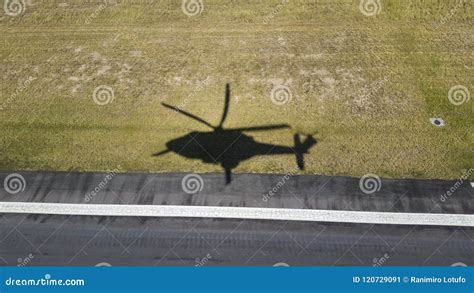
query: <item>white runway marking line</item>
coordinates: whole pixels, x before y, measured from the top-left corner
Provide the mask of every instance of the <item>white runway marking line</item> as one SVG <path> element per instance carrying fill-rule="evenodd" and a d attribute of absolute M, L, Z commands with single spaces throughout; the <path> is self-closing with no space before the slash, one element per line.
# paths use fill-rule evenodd
<path fill-rule="evenodd" d="M 410 225 L 455 226 L 474 227 L 474 215 L 460 214 L 408 213 L 352 211 L 328 210 L 299 209 L 240 207 L 198 206 L 154 205 L 130 205 L 108 204 L 74 204 L 52 203 L 10 202 L 0 202 L 0 213 L 41 214 L 98 216 L 128 216 L 151 217 L 218 218 L 298 221 L 325 222 L 381 224 Z"/>

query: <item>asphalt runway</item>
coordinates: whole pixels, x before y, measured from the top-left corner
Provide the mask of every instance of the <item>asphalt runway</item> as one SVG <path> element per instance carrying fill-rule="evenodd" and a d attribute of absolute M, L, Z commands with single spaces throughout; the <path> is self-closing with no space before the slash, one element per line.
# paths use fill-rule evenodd
<path fill-rule="evenodd" d="M 25 189 L 21 192 L 11 195 L 0 186 L 0 202 L 41 202 L 64 203 L 117 204 L 215 206 L 285 208 L 360 211 L 373 211 L 388 212 L 474 214 L 474 188 L 465 179 L 446 200 L 441 199 L 446 192 L 453 189 L 459 181 L 427 180 L 393 180 L 381 179 L 378 192 L 367 194 L 360 190 L 360 178 L 336 176 L 288 176 L 285 181 L 285 174 L 234 174 L 232 183 L 226 186 L 223 174 L 217 173 L 199 174 L 202 180 L 200 191 L 192 194 L 185 193 L 182 186 L 183 180 L 187 173 L 163 174 L 133 173 L 104 173 L 52 172 L 20 172 L 25 181 Z M 0 184 L 8 175 L 13 172 L 0 172 Z M 277 190 L 272 195 L 268 194 L 271 190 Z M 94 189 L 98 191 L 92 196 Z M 109 174 L 111 180 L 106 179 Z"/>
<path fill-rule="evenodd" d="M 311 265 L 373 265 L 377 266 L 414 265 L 474 265 L 474 228 L 453 226 L 395 225 L 235 219 L 190 218 L 78 216 L 3 213 L 0 217 L 0 264 L 9 266 L 74 265 L 92 266 L 97 265 L 175 265 L 198 266 L 229 265 L 288 265 L 292 266 Z M 312 176 L 292 176 L 282 185 L 278 185 L 284 175 L 264 175 L 236 174 L 231 185 L 225 186 L 221 174 L 202 174 L 203 189 L 193 195 L 184 192 L 181 183 L 185 174 L 118 174 L 103 184 L 106 173 L 48 173 L 22 172 L 26 185 L 23 191 L 13 195 L 0 189 L 0 202 L 73 203 L 133 205 L 159 205 L 257 207 L 295 209 L 316 209 L 410 213 L 457 214 L 473 214 L 473 188 L 467 180 L 460 185 L 453 181 L 425 180 L 381 180 L 380 189 L 372 194 L 363 193 L 359 186 L 359 178 Z M 444 200 L 440 198 L 456 185 L 455 191 Z M 263 200 L 275 186 L 279 186 L 277 192 Z M 91 193 L 99 184 L 102 188 L 91 197 Z M 11 173 L 3 172 L 0 176 L 2 181 Z"/>
<path fill-rule="evenodd" d="M 92 266 L 106 262 L 112 266 L 135 265 L 184 265 L 188 266 L 209 265 L 236 265 L 269 266 L 282 263 L 292 266 L 313 265 L 383 265 L 398 266 L 405 265 L 448 266 L 458 263 L 474 265 L 474 228 L 349 224 L 344 224 L 226 219 L 141 218 L 137 217 L 92 217 L 84 216 L 12 215 L 2 215 L 0 227 L 2 238 L 0 249 L 3 265 L 17 265 L 29 258 L 28 265 L 55 265 L 66 266 L 71 265 Z"/>

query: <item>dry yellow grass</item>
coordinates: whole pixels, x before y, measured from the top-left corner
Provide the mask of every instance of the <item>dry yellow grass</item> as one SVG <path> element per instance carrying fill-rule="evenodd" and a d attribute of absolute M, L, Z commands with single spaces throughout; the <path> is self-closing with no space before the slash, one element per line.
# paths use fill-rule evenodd
<path fill-rule="evenodd" d="M 278 123 L 290 123 L 293 129 L 249 134 L 259 141 L 292 146 L 292 132 L 314 133 L 318 143 L 306 157 L 307 165 L 303 173 L 359 176 L 369 172 L 388 177 L 459 178 L 465 170 L 473 167 L 473 99 L 457 107 L 448 101 L 450 87 L 461 85 L 472 91 L 473 75 L 472 3 L 457 6 L 456 1 L 414 1 L 382 0 L 380 15 L 364 16 L 359 9 L 359 1 L 265 1 L 233 1 L 227 4 L 217 0 L 203 0 L 203 11 L 195 16 L 184 15 L 179 1 L 120 1 L 116 4 L 47 1 L 27 6 L 20 16 L 4 15 L 0 23 L 1 42 L 0 127 L 0 170 L 109 170 L 121 166 L 121 171 L 148 171 L 152 172 L 189 171 L 199 172 L 220 171 L 220 167 L 170 154 L 157 158 L 150 155 L 164 148 L 166 142 L 194 130 L 207 130 L 205 127 L 163 108 L 161 100 L 179 106 L 215 124 L 219 121 L 222 109 L 225 82 L 232 86 L 231 108 L 226 126 L 231 127 Z M 295 158 L 291 156 L 254 157 L 240 164 L 235 172 L 287 172 L 295 167 Z M 284 84 L 291 90 L 292 100 L 278 107 L 270 98 L 273 87 Z M 113 102 L 102 106 L 93 103 L 93 92 L 100 85 L 111 87 L 114 93 Z M 432 126 L 430 117 L 442 117 L 448 124 L 442 128 Z"/>

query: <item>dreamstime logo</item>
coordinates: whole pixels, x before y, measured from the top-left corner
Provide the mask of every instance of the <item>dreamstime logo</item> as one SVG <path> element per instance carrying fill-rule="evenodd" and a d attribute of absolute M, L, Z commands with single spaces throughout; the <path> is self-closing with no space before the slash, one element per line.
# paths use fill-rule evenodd
<path fill-rule="evenodd" d="M 460 179 L 455 182 L 452 187 L 439 197 L 442 202 L 444 202 L 448 199 L 455 194 L 455 193 L 463 184 L 474 172 L 474 168 L 472 168 L 464 172 Z"/>
<path fill-rule="evenodd" d="M 85 22 L 88 25 L 107 7 L 108 3 L 109 2 L 105 1 L 105 4 L 100 4 L 91 15 L 88 16 Z"/>
<path fill-rule="evenodd" d="M 289 3 L 289 0 L 281 0 L 281 3 L 277 5 L 271 13 L 265 17 L 264 18 L 264 24 L 268 24 L 281 10 L 284 6 L 284 5 Z"/>
<path fill-rule="evenodd" d="M 201 267 L 207 264 L 212 258 L 213 257 L 209 254 L 206 255 L 206 256 L 201 259 L 202 258 L 196 258 L 195 263 L 196 261 L 195 267 Z"/>
<path fill-rule="evenodd" d="M 271 101 L 275 104 L 280 106 L 286 104 L 290 102 L 292 98 L 292 93 L 289 87 L 285 85 L 277 85 L 272 88 L 271 93 Z"/>
<path fill-rule="evenodd" d="M 97 264 L 96 263 L 95 267 L 110 267 L 113 266 L 109 263 L 105 262 L 102 262 Z"/>
<path fill-rule="evenodd" d="M 22 81 L 20 81 L 18 87 L 16 88 L 14 93 L 7 98 L 5 102 L 3 102 L 0 106 L 0 111 L 4 110 L 7 106 L 7 105 L 11 103 L 29 86 L 32 81 L 36 80 L 36 77 L 30 76 L 28 78 Z"/>
<path fill-rule="evenodd" d="M 276 194 L 278 190 L 280 190 L 292 176 L 294 176 L 297 171 L 297 169 L 292 169 L 283 176 L 277 183 L 267 194 L 263 195 L 262 199 L 265 203 L 266 202 Z"/>
<path fill-rule="evenodd" d="M 182 3 L 182 11 L 188 16 L 195 16 L 202 13 L 204 9 L 204 5 L 202 0 L 183 0 Z"/>
<path fill-rule="evenodd" d="M 24 0 L 5 0 L 4 3 L 4 8 L 5 14 L 9 15 L 10 16 L 17 16 L 23 14 L 25 11 L 26 5 Z"/>
<path fill-rule="evenodd" d="M 45 274 L 44 277 L 34 278 L 21 278 L 15 279 L 11 277 L 5 280 L 5 285 L 8 287 L 55 287 L 59 286 L 62 287 L 85 286 L 85 279 L 58 279 L 54 278 L 49 274 Z"/>
<path fill-rule="evenodd" d="M 451 103 L 456 106 L 459 106 L 469 101 L 470 99 L 470 93 L 467 87 L 461 85 L 457 85 L 450 88 L 448 95 L 448 98 Z"/>
<path fill-rule="evenodd" d="M 451 20 L 451 19 L 456 13 L 465 3 L 463 0 L 460 0 L 456 6 L 450 10 L 448 14 L 443 17 L 440 21 L 440 22 L 434 25 L 434 28 L 437 29 L 442 25 L 446 24 L 447 22 Z"/>
<path fill-rule="evenodd" d="M 282 262 L 278 262 L 280 263 L 276 263 L 272 266 L 275 267 L 290 267 L 290 265 L 286 263 Z"/>
<path fill-rule="evenodd" d="M 359 11 L 366 16 L 373 16 L 377 15 L 381 12 L 382 6 L 380 0 L 360 0 L 359 7 Z"/>
<path fill-rule="evenodd" d="M 459 262 L 451 264 L 451 267 L 467 267 L 467 266 L 466 264 L 461 262 Z"/>
<path fill-rule="evenodd" d="M 12 194 L 16 194 L 25 190 L 26 186 L 26 182 L 23 176 L 19 174 L 15 173 L 14 173 L 7 176 L 4 181 L 4 188 L 8 193 Z"/>
<path fill-rule="evenodd" d="M 380 190 L 381 188 L 381 180 L 379 176 L 374 174 L 366 174 L 361 178 L 359 182 L 359 186 L 362 192 L 366 194 L 371 194 L 376 192 Z"/>
<path fill-rule="evenodd" d="M 179 112 L 178 110 L 183 110 L 188 103 L 189 103 L 190 99 L 197 95 L 197 93 L 201 91 L 206 85 L 206 87 L 209 86 L 210 81 L 210 77 L 208 76 L 202 83 L 198 84 L 196 88 L 194 88 L 193 92 L 186 97 L 182 103 L 178 106 L 177 105 L 177 110 L 175 110 L 175 112 Z"/>
<path fill-rule="evenodd" d="M 31 253 L 24 258 L 18 258 L 17 261 L 18 262 L 17 267 L 24 267 L 28 265 L 32 260 L 34 257 Z"/>
<path fill-rule="evenodd" d="M 94 89 L 93 95 L 93 99 L 96 104 L 101 105 L 105 105 L 110 103 L 114 100 L 115 96 L 113 88 L 109 86 L 105 85 L 100 85 Z"/>
<path fill-rule="evenodd" d="M 120 164 L 117 168 L 108 173 L 100 183 L 90 192 L 86 194 L 84 200 L 86 201 L 84 202 L 89 202 L 101 191 L 106 187 L 117 174 L 121 168 Z"/>
<path fill-rule="evenodd" d="M 187 193 L 188 194 L 193 194 L 198 193 L 203 190 L 204 184 L 203 180 L 201 176 L 197 174 L 189 174 L 185 176 L 184 176 L 181 183 L 183 191 Z"/>
<path fill-rule="evenodd" d="M 385 253 L 382 257 L 378 258 L 374 258 L 372 262 L 373 262 L 372 266 L 374 267 L 378 267 L 384 265 L 386 261 L 390 258 L 390 255 L 387 253 Z"/>

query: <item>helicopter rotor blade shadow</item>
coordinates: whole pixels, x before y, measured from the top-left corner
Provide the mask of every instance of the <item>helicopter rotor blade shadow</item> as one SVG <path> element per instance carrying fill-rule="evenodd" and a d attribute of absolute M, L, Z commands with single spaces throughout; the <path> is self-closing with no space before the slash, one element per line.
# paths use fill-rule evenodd
<path fill-rule="evenodd" d="M 229 128 L 226 130 L 235 131 L 259 131 L 276 130 L 280 129 L 291 128 L 290 125 L 286 124 L 277 124 L 275 125 L 267 125 L 251 127 L 233 128 Z"/>
<path fill-rule="evenodd" d="M 199 122 L 200 122 L 213 129 L 216 129 L 216 127 L 212 125 L 208 122 L 200 118 L 195 115 L 180 109 L 177 107 L 170 105 L 167 104 L 163 102 L 161 104 L 165 107 L 175 111 L 182 114 Z"/>
<path fill-rule="evenodd" d="M 160 156 L 168 153 L 172 151 L 168 149 L 166 149 L 162 151 L 157 153 L 153 154 L 153 156 Z"/>
<path fill-rule="evenodd" d="M 221 120 L 218 126 L 218 128 L 222 128 L 225 121 L 226 120 L 229 109 L 230 95 L 230 86 L 227 82 L 226 86 L 225 95 L 225 101 L 223 114 L 221 118 Z"/>

